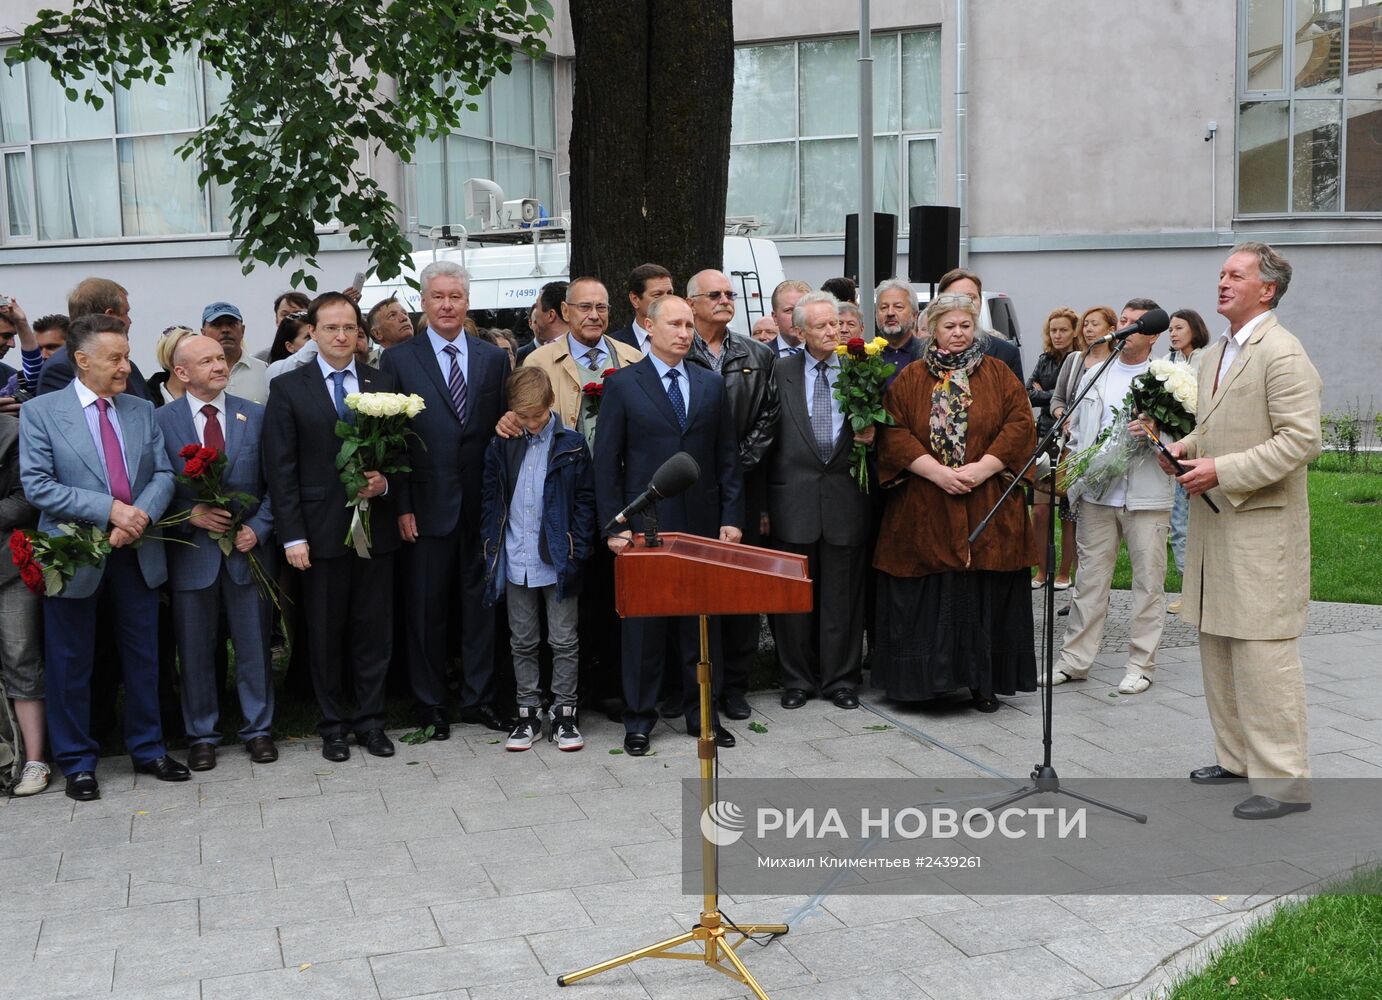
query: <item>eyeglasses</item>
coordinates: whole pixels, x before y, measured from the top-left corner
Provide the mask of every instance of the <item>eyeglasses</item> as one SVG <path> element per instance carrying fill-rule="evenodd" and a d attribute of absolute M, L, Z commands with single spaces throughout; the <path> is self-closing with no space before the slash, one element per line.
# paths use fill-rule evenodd
<path fill-rule="evenodd" d="M 566 304 L 575 311 L 583 314 L 593 311 L 600 315 L 604 315 L 608 314 L 610 308 L 608 303 L 581 302 L 579 303 L 567 302 Z"/>
<path fill-rule="evenodd" d="M 360 327 L 354 324 L 336 325 L 338 324 L 331 324 L 316 327 L 328 336 L 333 336 L 343 333 L 349 335 L 357 335 L 360 331 Z"/>
<path fill-rule="evenodd" d="M 738 296 L 736 292 L 724 290 L 714 290 L 695 294 L 688 296 L 690 298 L 706 297 L 712 300 L 726 300 L 732 302 L 736 300 Z"/>

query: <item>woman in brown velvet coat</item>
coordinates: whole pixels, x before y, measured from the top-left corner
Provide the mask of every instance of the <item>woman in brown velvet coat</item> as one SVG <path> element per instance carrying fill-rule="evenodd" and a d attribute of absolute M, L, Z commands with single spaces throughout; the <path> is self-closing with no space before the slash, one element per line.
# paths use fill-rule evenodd
<path fill-rule="evenodd" d="M 920 361 L 904 368 L 884 398 L 896 426 L 883 428 L 879 440 L 879 475 L 888 495 L 874 566 L 879 570 L 877 643 L 871 683 L 896 701 L 926 700 L 968 687 L 977 710 L 991 712 L 1000 707 L 995 695 L 1034 690 L 1036 672 L 1029 576 L 1038 548 L 1020 489 L 1011 495 L 972 548 L 967 536 L 987 513 L 1035 446 L 1035 426 L 1025 389 L 1007 366 L 985 358 L 982 339 L 976 339 L 979 311 L 970 296 L 949 294 L 936 297 L 924 316 L 930 338 Z"/>

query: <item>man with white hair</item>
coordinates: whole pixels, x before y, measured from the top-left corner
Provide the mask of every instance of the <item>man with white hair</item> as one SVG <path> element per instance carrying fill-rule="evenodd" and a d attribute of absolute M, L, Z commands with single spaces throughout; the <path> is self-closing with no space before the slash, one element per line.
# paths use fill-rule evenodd
<path fill-rule="evenodd" d="M 511 719 L 495 710 L 494 611 L 483 609 L 484 575 L 480 527 L 484 453 L 497 420 L 507 409 L 504 384 L 511 369 L 506 351 L 463 332 L 469 303 L 469 274 L 453 261 L 437 261 L 424 268 L 420 276 L 425 327 L 418 335 L 384 351 L 380 369 L 398 376 L 399 391 L 423 396 L 427 407 L 411 422 L 410 473 L 400 476 L 396 486 L 399 533 L 404 544 L 407 654 L 411 684 L 423 726 L 432 726 L 435 739 L 448 739 L 450 720 L 447 709 L 448 626 L 459 629 L 462 660 L 460 719 L 506 733 L 512 728 Z"/>

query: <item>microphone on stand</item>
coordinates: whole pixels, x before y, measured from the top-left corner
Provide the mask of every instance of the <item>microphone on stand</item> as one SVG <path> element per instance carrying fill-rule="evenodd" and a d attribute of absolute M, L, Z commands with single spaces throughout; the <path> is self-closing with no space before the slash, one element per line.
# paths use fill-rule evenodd
<path fill-rule="evenodd" d="M 700 477 L 700 469 L 694 458 L 685 452 L 677 452 L 656 470 L 647 488 L 604 527 L 603 534 L 609 534 L 617 530 L 622 525 L 627 525 L 632 517 L 641 513 L 657 501 L 680 495 L 692 486 Z"/>
<path fill-rule="evenodd" d="M 1117 330 L 1095 341 L 1094 344 L 1102 344 L 1120 342 L 1135 334 L 1147 334 L 1156 335 L 1167 330 L 1169 326 L 1169 317 L 1165 310 L 1158 308 L 1147 311 L 1133 323 L 1123 329 Z"/>

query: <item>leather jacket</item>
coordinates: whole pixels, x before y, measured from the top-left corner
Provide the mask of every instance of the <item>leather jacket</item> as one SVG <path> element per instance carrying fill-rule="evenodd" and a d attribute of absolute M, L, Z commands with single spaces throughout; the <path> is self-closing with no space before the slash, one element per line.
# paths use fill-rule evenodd
<path fill-rule="evenodd" d="M 720 370 L 732 410 L 739 450 L 741 468 L 746 473 L 753 471 L 766 458 L 776 439 L 780 405 L 773 369 L 776 358 L 774 352 L 765 345 L 727 330 L 722 347 L 723 361 Z M 698 336 L 687 356 L 687 360 L 714 371 L 708 352 Z"/>

